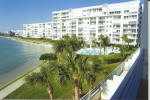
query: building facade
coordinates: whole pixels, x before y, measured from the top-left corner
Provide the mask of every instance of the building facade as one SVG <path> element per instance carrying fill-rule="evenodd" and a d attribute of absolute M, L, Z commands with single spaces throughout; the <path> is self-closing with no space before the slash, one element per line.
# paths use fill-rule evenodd
<path fill-rule="evenodd" d="M 40 23 L 28 24 L 24 24 L 23 27 L 23 33 L 24 35 L 23 34 L 24 37 L 37 38 L 46 38 L 55 39 L 57 34 L 53 34 L 53 22 L 46 22 L 44 23 Z"/>
<path fill-rule="evenodd" d="M 136 1 L 122 2 L 123 3 L 107 4 L 102 5 L 87 7 L 79 8 L 66 10 L 56 11 L 52 12 L 52 22 L 42 23 L 28 24 L 24 24 L 23 27 L 23 33 L 25 37 L 40 38 L 44 37 L 54 39 L 61 39 L 62 37 L 63 36 L 67 34 L 71 36 L 72 34 L 76 34 L 76 35 L 79 39 L 82 38 L 86 40 L 89 40 L 98 39 L 99 35 L 101 34 L 106 35 L 110 37 L 110 42 L 114 44 L 121 44 L 125 42 L 120 38 L 124 35 L 122 34 L 127 34 L 128 38 L 135 40 L 131 44 L 136 46 L 136 42 L 139 36 L 141 29 L 141 25 L 142 5 L 140 1 L 141 0 L 134 0 Z"/>
<path fill-rule="evenodd" d="M 128 38 L 132 39 L 135 41 L 131 44 L 136 44 L 136 40 L 138 39 L 138 34 L 140 34 L 141 20 L 142 9 L 142 5 L 139 0 L 135 0 L 137 1 L 132 1 L 120 3 L 112 4 L 107 4 L 89 7 L 88 7 L 73 9 L 59 11 L 55 11 L 51 14 L 53 15 L 52 18 L 55 27 L 52 28 L 54 28 L 54 32 L 58 34 L 58 38 L 61 38 L 63 35 L 68 34 L 68 35 L 75 34 L 78 38 L 82 38 L 86 40 L 98 39 L 98 38 L 100 34 L 107 35 L 111 38 L 110 39 L 111 43 L 118 44 L 122 44 L 123 42 L 121 38 L 124 35 L 122 34 L 127 34 Z"/>

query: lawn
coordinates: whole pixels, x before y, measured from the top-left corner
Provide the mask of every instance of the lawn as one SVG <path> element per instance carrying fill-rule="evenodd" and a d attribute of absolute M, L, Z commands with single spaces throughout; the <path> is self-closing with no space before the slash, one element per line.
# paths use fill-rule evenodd
<path fill-rule="evenodd" d="M 44 86 L 43 86 L 39 84 L 34 85 L 36 86 L 32 86 L 26 83 L 23 85 L 15 91 L 6 97 L 6 99 L 48 99 L 49 97 L 47 92 Z M 72 85 L 70 80 L 67 85 L 63 86 L 60 85 L 57 81 L 53 80 L 54 94 L 54 98 L 57 99 L 71 99 L 72 97 Z M 97 74 L 97 79 L 95 83 L 94 82 L 94 86 L 95 86 L 106 77 L 108 73 L 112 72 L 120 63 L 119 61 L 118 63 L 106 64 L 101 65 L 101 67 L 103 70 L 98 73 L 100 74 Z M 83 88 L 84 89 L 83 92 L 84 94 L 88 92 L 89 89 L 87 85 L 84 85 Z M 52 73 L 52 78 L 54 74 L 55 73 Z"/>

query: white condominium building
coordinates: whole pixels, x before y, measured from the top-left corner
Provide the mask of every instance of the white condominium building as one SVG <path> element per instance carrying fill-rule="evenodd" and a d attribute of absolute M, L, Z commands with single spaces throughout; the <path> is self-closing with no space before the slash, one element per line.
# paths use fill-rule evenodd
<path fill-rule="evenodd" d="M 45 38 L 56 39 L 57 36 L 56 32 L 54 35 L 53 30 L 53 23 L 51 22 L 47 22 L 43 23 L 39 23 L 29 24 L 25 24 L 23 25 L 23 29 L 24 33 L 23 31 L 24 37 L 39 38 Z"/>
<path fill-rule="evenodd" d="M 126 2 L 111 4 L 107 4 L 95 6 L 80 8 L 65 10 L 60 11 L 56 11 L 52 12 L 53 27 L 53 34 L 57 34 L 57 39 L 63 38 L 62 37 L 63 35 L 68 34 L 68 35 L 75 34 L 78 38 L 82 38 L 86 40 L 91 40 L 95 38 L 96 39 L 98 38 L 100 34 L 107 35 L 111 38 L 110 39 L 111 43 L 118 44 L 122 44 L 123 42 L 121 36 L 122 38 L 123 34 L 127 34 L 128 38 L 130 38 L 134 40 L 135 41 L 131 44 L 135 45 L 138 38 L 138 34 L 140 34 L 141 22 L 142 9 L 142 5 L 140 1 L 138 0 L 133 1 Z M 42 35 L 42 34 L 43 33 L 39 34 Z"/>

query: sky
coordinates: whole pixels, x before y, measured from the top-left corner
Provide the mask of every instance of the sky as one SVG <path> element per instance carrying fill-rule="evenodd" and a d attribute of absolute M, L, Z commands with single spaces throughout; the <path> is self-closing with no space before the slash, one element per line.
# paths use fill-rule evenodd
<path fill-rule="evenodd" d="M 99 5 L 107 3 L 114 3 L 130 1 L 132 0 L 0 0 L 0 31 L 2 32 L 7 30 L 16 29 L 22 29 L 23 25 L 22 27 L 23 24 L 37 23 L 42 22 L 46 22 L 51 21 L 52 13 L 52 11 L 62 10 L 74 8 Z"/>

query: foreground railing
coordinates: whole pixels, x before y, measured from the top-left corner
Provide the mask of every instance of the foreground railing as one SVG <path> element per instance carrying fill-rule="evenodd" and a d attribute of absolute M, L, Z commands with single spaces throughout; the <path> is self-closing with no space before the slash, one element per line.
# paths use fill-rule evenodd
<path fill-rule="evenodd" d="M 102 90 L 100 89 L 106 85 L 106 81 L 108 80 L 112 80 L 114 75 L 116 75 L 120 76 L 122 74 L 124 65 L 126 64 L 124 63 L 131 59 L 134 54 L 140 51 L 138 50 L 140 49 L 137 50 L 131 55 L 123 62 L 116 68 L 114 68 L 116 69 L 112 71 L 114 72 L 112 72 L 103 80 L 96 86 L 85 95 L 79 100 L 89 100 L 96 94 Z"/>
<path fill-rule="evenodd" d="M 114 94 L 111 98 L 113 100 L 121 100 L 119 99 L 126 100 L 136 100 L 136 98 L 138 91 L 139 85 L 141 81 L 142 71 L 143 61 L 144 51 L 141 51 L 139 55 L 129 71 L 128 72 L 124 79 Z"/>

